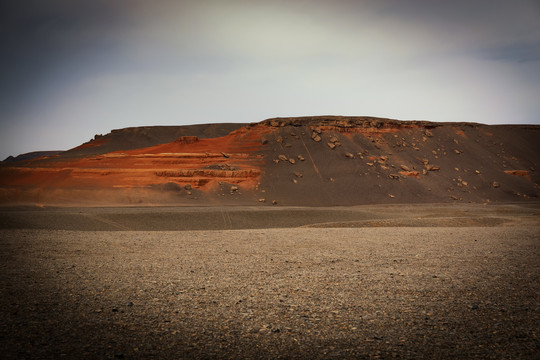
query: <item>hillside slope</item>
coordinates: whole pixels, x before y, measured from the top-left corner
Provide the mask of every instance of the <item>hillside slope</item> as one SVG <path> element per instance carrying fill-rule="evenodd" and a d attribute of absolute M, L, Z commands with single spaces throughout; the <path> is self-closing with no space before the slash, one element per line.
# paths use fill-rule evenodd
<path fill-rule="evenodd" d="M 275 118 L 252 124 L 220 124 L 165 128 L 146 127 L 118 130 L 50 159 L 38 159 L 0 165 L 0 202 L 4 204 L 95 205 L 265 205 L 324 206 L 397 203 L 448 202 L 476 202 L 480 203 L 537 200 L 540 194 L 540 176 L 537 171 L 540 160 L 540 126 L 488 125 L 469 123 L 436 123 L 421 121 L 401 121 L 369 117 L 318 116 L 297 118 Z M 168 135 L 173 140 L 161 143 Z"/>

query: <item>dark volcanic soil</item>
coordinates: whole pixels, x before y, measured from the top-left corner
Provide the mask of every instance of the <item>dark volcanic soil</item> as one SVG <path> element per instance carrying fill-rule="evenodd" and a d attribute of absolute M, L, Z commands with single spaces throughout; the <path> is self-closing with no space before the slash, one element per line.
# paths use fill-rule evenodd
<path fill-rule="evenodd" d="M 123 213 L 121 209 L 61 209 L 26 212 L 20 209 L 3 209 L 0 236 L 1 295 L 0 350 L 4 359 L 41 358 L 177 359 L 182 358 L 299 358 L 304 359 L 417 358 L 508 358 L 537 359 L 539 354 L 540 292 L 540 241 L 538 205 L 448 206 L 372 207 L 304 210 L 296 209 L 190 209 L 132 209 Z M 309 225 L 317 228 L 290 228 L 198 231 L 155 231 L 156 222 L 162 229 L 174 229 L 178 221 L 186 216 L 191 223 L 199 213 L 217 228 L 242 226 L 248 219 L 263 224 L 279 218 L 282 210 L 289 220 L 288 226 Z M 343 221 L 358 228 L 335 228 Z M 65 229 L 76 225 L 89 231 L 47 229 Z M 331 220 L 325 226 L 320 219 Z M 217 221 L 218 212 L 225 217 Z"/>

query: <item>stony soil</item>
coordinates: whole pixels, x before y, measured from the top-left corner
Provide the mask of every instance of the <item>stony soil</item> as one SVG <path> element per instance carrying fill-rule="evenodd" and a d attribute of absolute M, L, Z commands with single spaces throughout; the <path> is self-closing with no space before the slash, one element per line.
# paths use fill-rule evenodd
<path fill-rule="evenodd" d="M 0 324 L 0 351 L 5 359 L 38 358 L 439 358 L 538 358 L 540 353 L 540 230 L 536 207 L 509 207 L 483 210 L 483 218 L 513 218 L 514 222 L 470 224 L 466 227 L 453 226 L 451 220 L 463 216 L 463 209 L 433 208 L 437 221 L 448 220 L 444 225 L 424 222 L 395 227 L 395 223 L 422 217 L 430 208 L 416 208 L 416 218 L 410 209 L 399 217 L 397 209 L 375 227 L 337 228 L 290 228 L 196 231 L 149 231 L 152 226 L 143 231 L 84 231 L 64 230 L 66 222 L 54 221 L 69 216 L 58 211 L 47 217 L 54 226 L 29 229 L 21 219 L 22 210 L 9 218 L 10 209 L 1 212 L 0 249 L 0 307 L 3 320 Z M 89 212 L 128 228 L 129 222 L 105 216 L 105 209 L 85 209 Z"/>

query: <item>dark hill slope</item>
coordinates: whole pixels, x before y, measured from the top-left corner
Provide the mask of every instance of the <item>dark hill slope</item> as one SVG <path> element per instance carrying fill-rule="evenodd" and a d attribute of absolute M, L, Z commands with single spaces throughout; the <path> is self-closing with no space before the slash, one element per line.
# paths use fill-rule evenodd
<path fill-rule="evenodd" d="M 267 143 L 263 148 L 266 161 L 260 186 L 270 199 L 274 199 L 282 204 L 325 205 L 348 205 L 372 203 L 394 203 L 469 201 L 477 202 L 498 201 L 514 201 L 518 199 L 538 199 L 540 178 L 537 170 L 540 156 L 540 126 L 494 126 L 466 123 L 401 122 L 387 119 L 367 118 L 321 117 L 316 118 L 273 119 L 263 122 L 277 129 L 267 137 Z"/>
<path fill-rule="evenodd" d="M 95 135 L 94 139 L 73 149 L 66 151 L 63 155 L 67 157 L 78 157 L 101 154 L 116 151 L 130 150 L 144 148 L 171 142 L 182 136 L 196 136 L 199 138 L 211 138 L 222 137 L 239 128 L 246 124 L 237 123 L 223 123 L 219 124 L 204 124 L 181 126 L 158 126 L 134 127 L 112 130 L 109 134 L 103 135 Z"/>

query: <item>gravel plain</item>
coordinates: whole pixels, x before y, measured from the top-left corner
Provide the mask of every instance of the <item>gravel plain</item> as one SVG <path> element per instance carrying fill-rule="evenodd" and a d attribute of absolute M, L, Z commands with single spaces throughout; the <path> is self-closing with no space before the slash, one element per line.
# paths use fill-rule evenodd
<path fill-rule="evenodd" d="M 397 215 L 378 221 L 363 215 L 376 211 L 363 208 L 362 219 L 351 217 L 341 224 L 329 214 L 330 222 L 297 223 L 298 227 L 223 230 L 153 231 L 149 230 L 127 231 L 129 223 L 115 217 L 115 231 L 105 229 L 65 230 L 66 211 L 47 216 L 58 224 L 36 228 L 36 216 L 21 220 L 27 210 L 3 211 L 0 234 L 0 307 L 2 314 L 0 337 L 2 359 L 42 358 L 169 359 L 188 358 L 415 358 L 517 358 L 532 359 L 540 357 L 540 231 L 537 205 L 524 207 L 468 208 L 486 219 L 511 219 L 507 221 L 477 221 L 456 227 L 464 208 L 416 208 L 416 213 L 396 209 L 378 212 Z M 113 210 L 77 209 L 86 217 L 97 213 L 111 223 Z M 438 213 L 436 222 L 426 222 L 427 214 Z"/>

